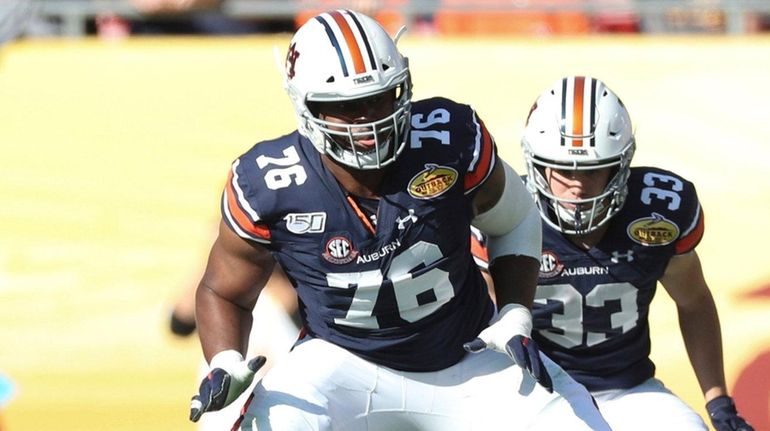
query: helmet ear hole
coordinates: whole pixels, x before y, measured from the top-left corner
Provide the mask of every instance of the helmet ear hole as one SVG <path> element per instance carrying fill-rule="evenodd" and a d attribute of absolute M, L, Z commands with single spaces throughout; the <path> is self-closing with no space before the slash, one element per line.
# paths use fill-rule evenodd
<path fill-rule="evenodd" d="M 318 117 L 320 110 L 321 107 L 320 102 L 308 101 L 307 100 L 306 105 L 308 110 L 314 117 Z"/>

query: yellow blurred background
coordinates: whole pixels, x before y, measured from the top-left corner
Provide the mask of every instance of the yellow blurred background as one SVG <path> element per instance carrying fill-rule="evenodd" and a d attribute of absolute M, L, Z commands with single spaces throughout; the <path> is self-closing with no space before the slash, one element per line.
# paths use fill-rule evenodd
<path fill-rule="evenodd" d="M 293 111 L 282 89 L 273 49 L 282 58 L 289 36 L 250 36 L 237 38 L 135 38 L 111 42 L 94 39 L 17 41 L 0 49 L 0 370 L 15 381 L 16 394 L 2 414 L 7 431 L 53 429 L 64 431 L 195 429 L 187 420 L 189 397 L 194 393 L 201 352 L 196 338 L 174 339 L 166 329 L 170 303 L 199 278 L 218 219 L 218 199 L 230 161 L 257 142 L 294 129 Z M 532 38 L 427 38 L 406 36 L 400 46 L 410 59 L 417 98 L 441 95 L 474 105 L 495 136 L 502 156 L 523 173 L 518 138 L 531 103 L 542 89 L 565 74 L 589 74 L 604 80 L 625 102 L 636 125 L 638 146 L 634 165 L 655 165 L 675 171 L 696 183 L 706 216 L 706 235 L 698 249 L 721 314 L 728 384 L 749 381 L 736 392 L 739 406 L 756 425 L 768 425 L 770 360 L 770 267 L 764 247 L 770 240 L 765 218 L 770 211 L 770 83 L 770 36 L 645 36 L 603 36 Z M 653 352 L 659 378 L 703 415 L 703 402 L 679 335 L 675 308 L 662 288 L 652 308 Z"/>

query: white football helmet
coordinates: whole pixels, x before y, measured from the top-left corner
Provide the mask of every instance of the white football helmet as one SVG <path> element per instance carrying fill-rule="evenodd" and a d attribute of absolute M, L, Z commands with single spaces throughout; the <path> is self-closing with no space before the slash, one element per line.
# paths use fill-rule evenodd
<path fill-rule="evenodd" d="M 627 193 L 627 181 L 630 174 L 630 165 L 635 149 L 635 140 L 630 117 L 621 100 L 601 81 L 591 77 L 569 76 L 558 81 L 539 96 L 530 111 L 522 141 L 522 145 L 527 167 L 527 188 L 536 200 L 543 220 L 551 226 L 567 234 L 583 234 L 593 231 L 607 222 L 624 204 Z M 545 175 L 545 168 L 564 170 L 591 170 L 614 167 L 604 191 L 597 196 L 584 199 L 567 199 L 554 196 Z"/>
<path fill-rule="evenodd" d="M 358 169 L 377 169 L 393 162 L 404 148 L 408 132 L 412 94 L 411 79 L 407 58 L 399 53 L 395 42 L 375 20 L 363 14 L 348 10 L 334 10 L 317 15 L 302 26 L 294 35 L 286 58 L 284 84 L 295 109 L 299 132 L 311 140 L 318 151 L 345 165 Z M 339 103 L 383 94 L 394 91 L 395 101 L 391 114 L 384 118 L 343 123 L 324 121 L 318 117 L 318 106 L 323 103 Z M 366 152 L 355 145 L 356 140 L 375 140 L 372 149 Z"/>

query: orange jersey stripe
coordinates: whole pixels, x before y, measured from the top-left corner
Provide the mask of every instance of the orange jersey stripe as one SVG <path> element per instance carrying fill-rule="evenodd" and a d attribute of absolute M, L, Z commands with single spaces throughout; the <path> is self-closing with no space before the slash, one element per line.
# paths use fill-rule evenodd
<path fill-rule="evenodd" d="M 480 127 L 481 137 L 481 147 L 479 160 L 474 171 L 470 172 L 465 176 L 464 183 L 464 190 L 467 191 L 477 187 L 488 175 L 493 166 L 492 165 L 494 158 L 494 143 L 490 134 L 481 119 L 478 119 Z"/>
<path fill-rule="evenodd" d="M 359 207 L 355 201 L 351 196 L 346 196 L 349 203 L 354 210 L 356 214 L 370 233 L 375 234 L 375 229 L 368 218 Z"/>
<path fill-rule="evenodd" d="M 705 223 L 703 214 L 701 211 L 696 227 L 688 234 L 677 241 L 675 247 L 676 254 L 683 254 L 691 251 L 695 248 L 702 238 L 705 230 Z"/>
<path fill-rule="evenodd" d="M 481 243 L 475 235 L 471 234 L 470 237 L 470 243 L 471 247 L 470 247 L 472 255 L 478 259 L 488 264 L 489 260 L 487 248 L 483 245 Z"/>
<path fill-rule="evenodd" d="M 231 169 L 229 174 L 226 187 L 227 203 L 227 209 L 232 216 L 235 223 L 237 223 L 238 227 L 244 231 L 257 237 L 269 240 L 270 238 L 270 232 L 266 226 L 253 222 L 247 213 L 242 209 L 237 200 L 237 192 L 233 184 L 233 173 Z"/>
<path fill-rule="evenodd" d="M 575 81 L 573 95 L 573 108 L 572 131 L 573 136 L 583 136 L 584 94 L 584 90 L 585 78 L 581 76 L 582 77 L 575 77 Z M 578 147 L 583 147 L 583 139 L 572 139 L 573 146 Z"/>
<path fill-rule="evenodd" d="M 247 400 L 241 409 L 239 418 L 236 421 L 231 429 L 231 431 L 236 431 L 240 430 L 240 424 L 243 422 L 244 418 L 249 406 L 253 400 L 254 396 L 254 393 L 252 392 L 247 399 Z"/>
<path fill-rule="evenodd" d="M 339 27 L 344 37 L 354 64 L 355 72 L 358 74 L 365 72 L 366 70 L 363 57 L 361 54 L 361 50 L 350 26 L 348 23 L 339 11 L 328 12 L 333 18 Z"/>

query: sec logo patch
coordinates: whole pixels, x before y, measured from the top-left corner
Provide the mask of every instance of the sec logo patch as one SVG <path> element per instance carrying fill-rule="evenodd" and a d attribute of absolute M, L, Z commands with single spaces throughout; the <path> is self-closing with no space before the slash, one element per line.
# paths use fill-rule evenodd
<path fill-rule="evenodd" d="M 630 238 L 641 245 L 648 246 L 660 246 L 670 244 L 678 238 L 680 231 L 676 224 L 657 213 L 652 213 L 651 216 L 640 218 L 630 223 L 627 229 L 627 233 Z"/>
<path fill-rule="evenodd" d="M 414 176 L 410 181 L 408 187 L 408 193 L 413 197 L 419 199 L 427 199 L 436 197 L 444 193 L 452 187 L 456 182 L 459 176 L 457 171 L 453 168 L 431 164 L 426 164 L 425 169 Z"/>
<path fill-rule="evenodd" d="M 540 268 L 539 273 L 539 277 L 544 278 L 551 278 L 556 276 L 560 274 L 564 269 L 564 265 L 560 263 L 557 255 L 553 252 L 548 250 L 544 250 L 541 256 Z"/>
<path fill-rule="evenodd" d="M 346 264 L 355 259 L 358 255 L 358 251 L 354 249 L 352 243 L 346 238 L 342 236 L 335 236 L 328 240 L 325 246 L 325 250 L 321 255 L 329 262 L 336 264 Z"/>

